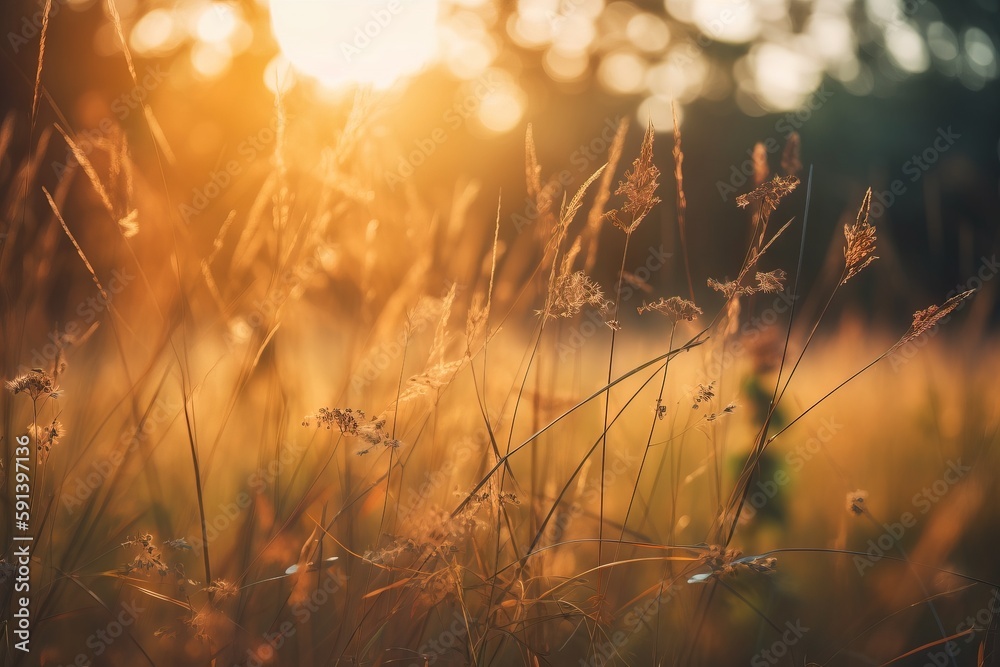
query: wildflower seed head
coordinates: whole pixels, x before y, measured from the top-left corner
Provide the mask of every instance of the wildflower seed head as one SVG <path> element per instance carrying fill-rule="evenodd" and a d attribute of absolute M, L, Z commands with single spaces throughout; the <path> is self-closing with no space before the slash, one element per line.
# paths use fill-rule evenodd
<path fill-rule="evenodd" d="M 777 269 L 767 272 L 757 272 L 755 277 L 757 284 L 756 291 L 766 293 L 774 293 L 783 291 L 786 278 L 786 273 L 781 269 Z"/>
<path fill-rule="evenodd" d="M 28 429 L 28 433 L 37 444 L 37 459 L 39 463 L 44 463 L 53 447 L 58 444 L 61 439 L 65 434 L 65 430 L 61 422 L 53 418 L 51 423 L 47 425 L 29 425 Z"/>
<path fill-rule="evenodd" d="M 547 313 L 547 317 L 564 318 L 573 317 L 580 313 L 585 306 L 591 306 L 602 312 L 606 312 L 610 305 L 610 301 L 606 300 L 600 286 L 582 271 L 557 276 L 553 285 L 552 294 Z"/>
<path fill-rule="evenodd" d="M 59 392 L 54 379 L 51 374 L 41 369 L 33 369 L 27 373 L 20 375 L 5 383 L 8 390 L 15 395 L 25 391 L 34 401 L 43 396 L 58 398 Z"/>
<path fill-rule="evenodd" d="M 692 409 L 698 409 L 700 403 L 711 401 L 715 395 L 715 381 L 713 381 L 707 386 L 699 382 L 693 393 L 694 404 L 692 405 Z"/>
<path fill-rule="evenodd" d="M 394 449 L 399 446 L 399 441 L 391 440 L 385 430 L 386 419 L 382 417 L 369 419 L 363 410 L 345 409 L 335 408 L 331 409 L 324 407 L 318 410 L 315 414 L 306 416 L 301 425 L 308 426 L 315 420 L 317 427 L 323 426 L 330 431 L 335 426 L 344 435 L 361 439 L 367 444 L 360 450 L 356 452 L 357 456 L 362 456 L 370 452 L 376 445 L 383 444 Z"/>
<path fill-rule="evenodd" d="M 656 311 L 670 318 L 675 322 L 681 320 L 692 321 L 704 312 L 695 303 L 677 296 L 666 299 L 661 298 L 652 304 L 645 303 L 637 309 L 640 315 L 646 312 Z"/>
<path fill-rule="evenodd" d="M 239 592 L 239 587 L 234 583 L 224 579 L 215 579 L 210 585 L 205 588 L 205 591 L 214 595 L 218 601 L 224 600 L 235 597 Z"/>
<path fill-rule="evenodd" d="M 153 535 L 146 533 L 140 533 L 133 537 L 127 537 L 122 546 L 133 549 L 136 553 L 132 561 L 124 566 L 125 574 L 137 571 L 144 573 L 155 571 L 162 576 L 168 575 L 170 567 L 163 561 L 161 553 L 153 542 Z"/>
<path fill-rule="evenodd" d="M 756 285 L 745 285 L 735 281 L 728 280 L 723 282 L 712 278 L 707 279 L 707 285 L 714 290 L 721 293 L 728 299 L 739 296 L 748 296 L 760 293 L 776 293 L 784 290 L 787 275 L 783 269 L 776 269 L 766 272 L 755 272 Z"/>
<path fill-rule="evenodd" d="M 734 281 L 720 281 L 710 277 L 707 281 L 707 285 L 714 290 L 723 294 L 728 300 L 736 296 L 745 293 L 741 287 Z"/>

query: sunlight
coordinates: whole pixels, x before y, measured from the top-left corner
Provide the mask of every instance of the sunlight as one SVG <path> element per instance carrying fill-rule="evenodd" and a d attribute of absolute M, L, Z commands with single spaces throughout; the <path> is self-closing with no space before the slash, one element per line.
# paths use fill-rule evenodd
<path fill-rule="evenodd" d="M 331 2 L 324 0 L 272 0 L 270 5 L 273 31 L 283 54 L 297 71 L 316 79 L 325 86 L 336 88 L 354 84 L 369 84 L 377 88 L 387 88 L 399 79 L 422 70 L 436 55 L 438 39 L 437 24 L 438 0 L 358 0 Z"/>

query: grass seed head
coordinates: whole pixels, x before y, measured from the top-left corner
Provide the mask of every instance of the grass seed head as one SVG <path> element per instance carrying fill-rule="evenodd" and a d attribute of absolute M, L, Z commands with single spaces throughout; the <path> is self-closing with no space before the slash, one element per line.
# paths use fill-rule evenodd
<path fill-rule="evenodd" d="M 610 210 L 606 215 L 614 225 L 627 234 L 631 234 L 660 200 L 655 194 L 659 186 L 660 170 L 653 164 L 653 148 L 654 134 L 652 125 L 648 125 L 644 136 L 639 155 L 633 162 L 632 169 L 626 172 L 624 180 L 620 182 L 615 194 L 626 198 L 621 210 L 630 217 L 622 220 L 617 209 Z"/>
<path fill-rule="evenodd" d="M 923 310 L 914 313 L 912 323 L 909 329 L 900 341 L 895 347 L 899 347 L 920 337 L 930 330 L 934 328 L 953 312 L 973 296 L 976 290 L 972 289 L 950 298 L 940 306 L 933 305 Z"/>
<path fill-rule="evenodd" d="M 786 176 L 797 176 L 801 171 L 803 166 L 800 159 L 801 140 L 800 135 L 796 132 L 792 132 L 787 138 L 781 161 L 782 170 Z"/>
<path fill-rule="evenodd" d="M 867 507 L 866 503 L 868 496 L 868 492 L 862 489 L 858 489 L 847 494 L 846 499 L 846 506 L 848 511 L 854 515 L 859 516 L 863 514 L 867 511 Z"/>
<path fill-rule="evenodd" d="M 752 156 L 754 173 L 753 176 L 755 186 L 759 186 L 767 180 L 770 175 L 770 170 L 767 157 L 767 150 L 765 146 L 762 142 L 757 142 L 754 147 Z"/>
<path fill-rule="evenodd" d="M 856 222 L 852 225 L 845 225 L 844 231 L 846 242 L 844 251 L 845 261 L 845 276 L 840 284 L 844 284 L 878 258 L 874 253 L 876 249 L 876 243 L 877 237 L 875 228 L 869 223 L 869 216 L 872 192 L 869 187 L 858 214 Z"/>
<path fill-rule="evenodd" d="M 773 212 L 784 197 L 793 192 L 800 182 L 796 176 L 775 176 L 774 178 L 762 184 L 749 193 L 737 197 L 736 202 L 740 208 L 746 208 L 752 203 L 759 202 L 765 216 Z"/>

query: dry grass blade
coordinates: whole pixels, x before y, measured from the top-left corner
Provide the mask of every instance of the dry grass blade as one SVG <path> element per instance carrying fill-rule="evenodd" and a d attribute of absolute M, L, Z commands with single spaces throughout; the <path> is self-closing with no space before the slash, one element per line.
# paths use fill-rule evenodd
<path fill-rule="evenodd" d="M 123 201 L 121 206 L 115 206 L 107 190 L 88 156 L 65 130 L 57 124 L 56 128 L 65 140 L 78 164 L 82 167 L 107 212 L 117 224 L 124 238 L 128 239 L 134 237 L 139 231 L 138 210 L 130 207 L 132 184 L 131 173 L 123 138 L 121 145 L 113 146 L 110 152 L 113 182 L 120 181 Z"/>
<path fill-rule="evenodd" d="M 624 141 L 629 125 L 628 118 L 622 118 L 618 125 L 616 132 L 609 149 L 607 162 L 593 202 L 589 211 L 584 234 L 589 241 L 587 256 L 584 263 L 584 271 L 590 273 L 596 261 L 598 248 L 597 239 L 600 229 L 600 224 L 603 219 L 606 206 L 611 194 L 611 184 L 623 151 Z"/>
<path fill-rule="evenodd" d="M 977 660 L 977 667 L 1000 667 L 1000 614 L 991 610 L 990 620 L 985 631 L 985 635 L 980 645 Z M 993 594 L 994 600 L 999 592 L 994 588 Z"/>
<path fill-rule="evenodd" d="M 173 165 L 176 161 L 176 157 L 158 120 L 153 113 L 152 109 L 149 104 L 144 103 L 142 106 L 147 125 L 154 140 L 160 149 L 168 164 Z"/>
<path fill-rule="evenodd" d="M 108 13 L 111 18 L 117 36 L 119 40 L 131 79 L 136 89 L 140 88 L 139 80 L 129 45 L 123 26 L 120 13 L 114 0 L 107 0 Z M 169 164 L 174 164 L 176 160 L 174 153 L 168 143 L 160 125 L 148 104 L 142 102 L 142 107 L 145 119 L 151 135 Z"/>
<path fill-rule="evenodd" d="M 40 31 L 39 53 L 33 91 L 31 113 L 32 123 L 36 117 L 41 88 L 41 76 L 42 72 L 50 18 L 52 5 L 52 0 L 46 0 L 42 15 L 42 25 Z"/>
<path fill-rule="evenodd" d="M 444 361 L 444 354 L 446 350 L 447 344 L 450 339 L 448 333 L 448 324 L 457 293 L 457 283 L 452 283 L 442 303 L 441 315 L 436 328 L 432 346 L 429 356 L 429 365 L 442 364 Z"/>
<path fill-rule="evenodd" d="M 590 186 L 606 168 L 607 163 L 599 168 L 582 184 L 568 204 L 564 208 L 560 217 L 560 225 L 565 228 L 571 223 L 582 204 L 582 200 L 586 192 Z"/>
<path fill-rule="evenodd" d="M 115 210 L 110 197 L 95 169 L 93 165 L 86 154 L 73 139 L 58 123 L 55 127 L 64 139 L 78 163 L 80 164 L 105 208 L 112 217 L 116 217 Z"/>
<path fill-rule="evenodd" d="M 688 285 L 690 299 L 694 299 L 693 283 L 691 275 L 687 244 L 686 215 L 686 209 L 687 205 L 683 182 L 683 167 L 684 155 L 682 149 L 682 137 L 679 125 L 679 121 L 675 106 L 672 102 L 671 107 L 673 120 L 674 138 L 673 154 L 675 167 L 674 172 L 677 194 L 677 207 L 678 227 L 684 260 L 685 274 Z"/>
<path fill-rule="evenodd" d="M 541 175 L 541 167 L 538 161 L 537 156 L 536 147 L 533 136 L 533 125 L 529 123 L 526 130 L 525 141 L 526 167 L 526 181 L 528 196 L 533 199 L 537 199 L 542 192 Z"/>
<path fill-rule="evenodd" d="M 968 635 L 974 632 L 973 627 L 966 630 L 957 632 L 951 635 L 922 645 L 879 665 L 879 667 L 887 667 L 909 657 L 923 653 L 931 648 L 954 642 L 957 639 Z"/>
<path fill-rule="evenodd" d="M 0 124 L 0 156 L 7 156 L 14 133 L 14 123 L 15 117 L 13 113 L 9 113 L 4 118 L 2 124 Z"/>
<path fill-rule="evenodd" d="M 122 46 L 123 52 L 130 75 L 134 82 L 138 85 L 137 75 L 136 70 L 126 36 L 123 27 L 121 17 L 116 5 L 115 0 L 107 0 L 108 11 L 117 35 Z"/>
<path fill-rule="evenodd" d="M 50 193 L 43 186 L 42 190 L 54 214 L 85 265 L 99 291 L 106 302 L 110 301 L 108 294 L 104 288 L 93 267 L 67 225 Z"/>
<path fill-rule="evenodd" d="M 375 102 L 371 90 L 361 89 L 355 93 L 350 111 L 331 154 L 332 163 L 337 167 L 341 167 L 352 153 L 362 137 L 362 128 L 375 117 Z M 342 177 L 346 175 L 337 173 Z"/>

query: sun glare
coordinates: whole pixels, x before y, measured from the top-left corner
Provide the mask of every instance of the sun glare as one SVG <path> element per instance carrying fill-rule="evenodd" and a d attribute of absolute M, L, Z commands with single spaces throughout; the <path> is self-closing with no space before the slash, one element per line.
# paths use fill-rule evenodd
<path fill-rule="evenodd" d="M 385 89 L 401 78 L 419 71 L 436 57 L 438 45 L 438 0 L 272 0 L 270 4 L 273 30 L 282 52 L 295 69 L 329 87 L 338 88 L 353 84 L 364 84 Z"/>

